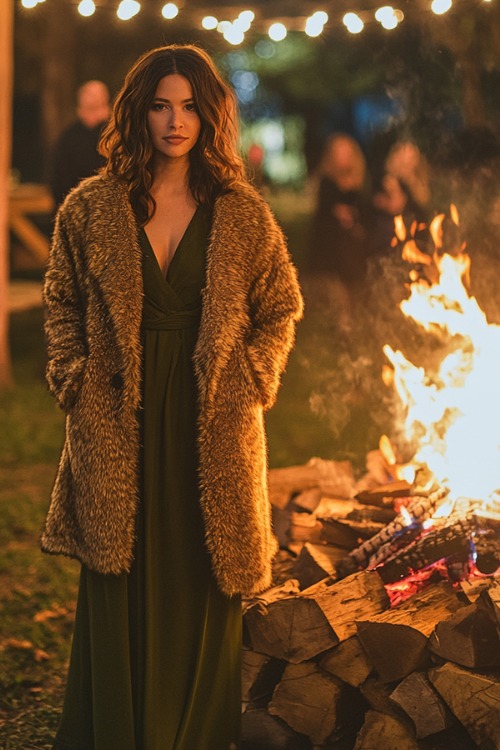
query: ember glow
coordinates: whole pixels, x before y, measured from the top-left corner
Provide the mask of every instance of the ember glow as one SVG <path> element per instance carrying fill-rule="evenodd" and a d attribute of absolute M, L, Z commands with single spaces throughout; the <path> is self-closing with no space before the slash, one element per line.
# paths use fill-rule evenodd
<path fill-rule="evenodd" d="M 396 223 L 396 237 L 404 242 L 403 257 L 431 270 L 412 282 L 410 296 L 400 304 L 403 314 L 413 320 L 426 331 L 439 337 L 445 352 L 438 368 L 431 373 L 413 363 L 402 352 L 385 345 L 384 351 L 393 368 L 393 384 L 405 408 L 404 433 L 409 442 L 418 446 L 409 464 L 400 470 L 400 475 L 410 481 L 408 469 L 418 470 L 424 467 L 432 472 L 437 484 L 450 490 L 450 498 L 465 497 L 482 501 L 493 509 L 500 501 L 500 400 L 498 393 L 500 378 L 500 326 L 489 324 L 476 299 L 469 295 L 466 286 L 471 258 L 462 249 L 454 255 L 443 252 L 442 244 L 444 215 L 438 215 L 428 227 L 436 249 L 432 256 L 419 251 L 411 232 L 406 240 L 405 229 L 399 218 Z M 451 221 L 458 225 L 457 210 L 452 206 Z"/>

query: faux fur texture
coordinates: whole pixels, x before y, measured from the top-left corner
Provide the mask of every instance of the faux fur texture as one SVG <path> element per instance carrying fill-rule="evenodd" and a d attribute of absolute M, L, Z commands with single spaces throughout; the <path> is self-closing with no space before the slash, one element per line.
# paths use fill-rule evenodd
<path fill-rule="evenodd" d="M 59 211 L 44 288 L 48 358 L 47 377 L 50 389 L 66 413 L 66 437 L 42 539 L 42 550 L 76 557 L 91 569 L 108 575 L 130 570 L 133 557 L 136 511 L 139 492 L 139 419 L 141 372 L 142 255 L 137 238 L 137 227 L 124 181 L 111 177 L 95 177 L 85 181 L 70 194 Z M 302 314 L 302 301 L 296 275 L 281 232 L 264 200 L 251 186 L 244 186 L 216 200 L 208 255 L 201 324 L 194 357 L 200 405 L 199 419 L 200 501 L 205 522 L 206 540 L 218 584 L 223 593 L 251 595 L 270 586 L 271 562 L 278 546 L 272 533 L 267 488 L 267 454 L 263 414 L 275 401 L 280 379 L 294 339 L 295 324 Z"/>

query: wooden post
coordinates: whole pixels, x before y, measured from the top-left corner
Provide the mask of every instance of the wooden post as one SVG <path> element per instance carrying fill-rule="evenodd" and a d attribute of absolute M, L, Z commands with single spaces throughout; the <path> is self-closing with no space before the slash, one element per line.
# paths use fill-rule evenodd
<path fill-rule="evenodd" d="M 0 5 L 0 388 L 10 385 L 12 381 L 8 336 L 8 321 L 9 317 L 8 300 L 9 268 L 9 242 L 8 221 L 12 126 L 13 51 L 13 0 L 4 0 Z"/>

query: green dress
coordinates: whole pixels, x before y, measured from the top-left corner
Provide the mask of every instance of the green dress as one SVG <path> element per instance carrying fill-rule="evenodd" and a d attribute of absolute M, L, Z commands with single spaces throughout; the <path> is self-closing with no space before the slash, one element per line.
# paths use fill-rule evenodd
<path fill-rule="evenodd" d="M 197 400 L 192 358 L 198 332 L 210 221 L 201 208 L 195 212 L 164 277 L 144 231 L 139 234 L 143 252 L 144 301 L 142 330 L 144 350 L 143 373 L 143 439 L 141 493 L 134 564 L 130 575 L 104 576 L 82 567 L 71 658 L 63 713 L 54 748 L 64 750 L 225 750 L 238 741 L 240 710 L 241 598 L 228 598 L 217 589 L 205 545 L 198 490 L 196 436 Z"/>

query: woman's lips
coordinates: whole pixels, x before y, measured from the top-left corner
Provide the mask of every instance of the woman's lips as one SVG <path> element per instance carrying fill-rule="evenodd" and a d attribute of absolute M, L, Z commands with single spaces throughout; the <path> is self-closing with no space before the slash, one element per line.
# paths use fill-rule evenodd
<path fill-rule="evenodd" d="M 167 136 L 163 139 L 170 143 L 181 143 L 188 139 L 186 138 L 188 137 L 178 136 Z"/>

